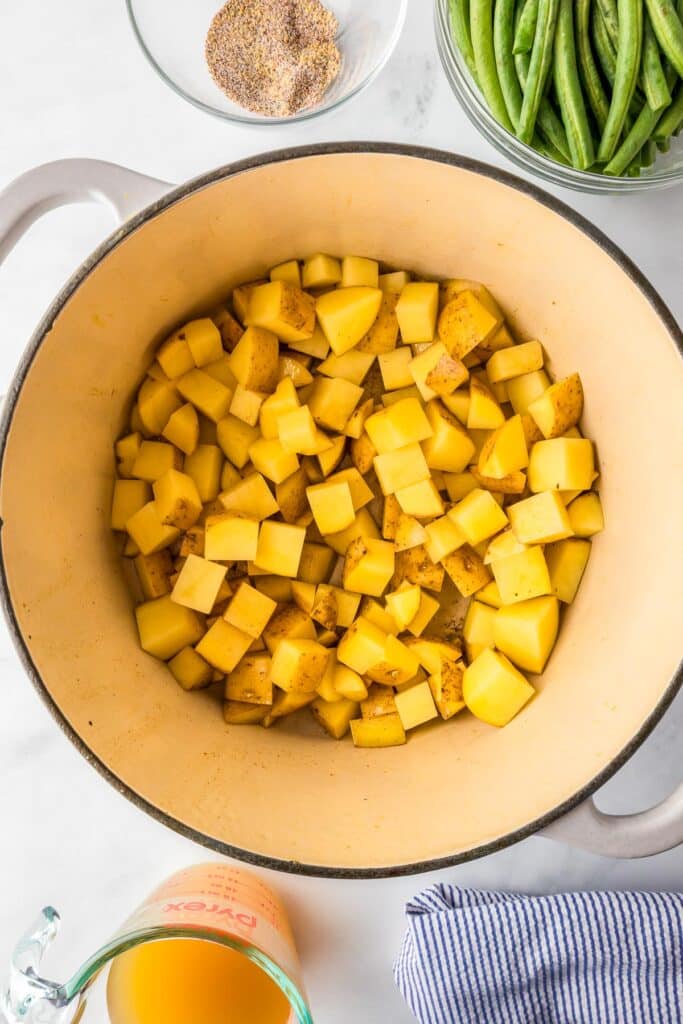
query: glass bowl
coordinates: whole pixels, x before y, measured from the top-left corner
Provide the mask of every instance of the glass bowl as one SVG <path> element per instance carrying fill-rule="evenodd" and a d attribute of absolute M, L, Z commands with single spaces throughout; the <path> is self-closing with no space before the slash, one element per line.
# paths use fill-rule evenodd
<path fill-rule="evenodd" d="M 235 123 L 258 126 L 288 124 L 308 120 L 339 107 L 369 85 L 387 62 L 400 36 L 406 16 L 408 0 L 323 0 L 326 7 L 334 12 L 340 23 L 336 41 L 342 54 L 341 69 L 319 104 L 286 117 L 269 117 L 253 113 L 231 101 L 215 84 L 208 69 L 204 54 L 205 40 L 212 19 L 222 5 L 222 0 L 176 0 L 168 5 L 156 0 L 125 0 L 136 38 L 151 65 L 173 90 L 192 104 L 208 113 Z"/>
<path fill-rule="evenodd" d="M 641 176 L 637 178 L 608 176 L 572 168 L 558 163 L 542 155 L 509 132 L 492 116 L 455 43 L 450 29 L 449 0 L 435 0 L 435 27 L 438 51 L 446 76 L 455 95 L 472 123 L 497 150 L 523 169 L 551 183 L 584 192 L 598 194 L 610 194 L 626 192 L 637 192 L 668 187 L 683 182 L 683 135 L 671 140 L 671 147 L 668 153 L 659 153 L 653 166 L 641 169 Z"/>

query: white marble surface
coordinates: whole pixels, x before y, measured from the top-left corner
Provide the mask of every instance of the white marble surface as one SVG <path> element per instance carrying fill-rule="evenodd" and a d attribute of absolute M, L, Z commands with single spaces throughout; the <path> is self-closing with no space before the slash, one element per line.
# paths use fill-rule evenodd
<path fill-rule="evenodd" d="M 71 0 L 65 3 L 13 4 L 0 3 L 0 109 L 1 113 L 0 188 L 30 166 L 66 156 L 91 156 L 119 162 L 170 181 L 179 181 L 224 162 L 271 148 L 308 142 L 353 139 L 404 141 L 458 150 L 496 164 L 504 162 L 473 130 L 453 101 L 436 56 L 429 0 L 411 0 L 408 25 L 393 59 L 370 90 L 336 115 L 298 129 L 238 130 L 201 114 L 172 94 L 147 66 L 132 37 L 122 0 Z M 53 961 L 55 975 L 67 971 L 98 943 L 154 883 L 177 867 L 207 856 L 203 850 L 140 814 L 89 768 L 55 726 L 25 678 L 1 625 L 2 712 L 0 716 L 0 965 L 23 926 L 48 901 L 59 907 L 65 919 L 63 942 Z M 340 882 L 272 875 L 291 910 L 316 1020 L 323 1024 L 401 1022 L 412 1019 L 392 984 L 391 965 L 402 935 L 402 905 L 413 892 L 438 877 L 476 886 L 505 886 L 532 892 L 584 887 L 682 887 L 683 848 L 646 861 L 616 863 L 585 855 L 537 838 L 497 855 L 435 876 L 373 882 Z M 0 390 L 4 391 L 25 340 L 60 284 L 112 226 L 107 211 L 88 206 L 55 211 L 34 227 L 0 270 Z M 683 189 L 625 199 L 584 197 L 565 191 L 561 197 L 597 223 L 630 254 L 660 290 L 680 320 L 683 311 L 681 237 Z M 647 743 L 600 797 L 605 807 L 616 810 L 639 809 L 667 793 L 680 778 L 683 700 L 681 696 Z"/>

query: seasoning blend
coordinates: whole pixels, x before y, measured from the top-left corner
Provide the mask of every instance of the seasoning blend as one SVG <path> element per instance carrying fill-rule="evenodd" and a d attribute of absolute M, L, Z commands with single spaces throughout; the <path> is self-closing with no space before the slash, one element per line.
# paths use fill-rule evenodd
<path fill-rule="evenodd" d="M 205 54 L 210 72 L 218 87 L 233 101 L 251 112 L 273 117 L 286 117 L 318 104 L 339 72 L 342 57 L 334 41 L 339 26 L 336 16 L 318 0 L 228 0 L 212 19 L 206 41 Z"/>

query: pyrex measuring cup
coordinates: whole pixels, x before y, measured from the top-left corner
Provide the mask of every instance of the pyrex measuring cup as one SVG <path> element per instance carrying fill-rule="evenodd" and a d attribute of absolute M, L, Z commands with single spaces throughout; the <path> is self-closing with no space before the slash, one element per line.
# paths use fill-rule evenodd
<path fill-rule="evenodd" d="M 294 941 L 283 905 L 273 891 L 252 873 L 224 864 L 209 864 L 183 869 L 159 886 L 132 914 L 109 942 L 88 958 L 69 980 L 61 984 L 41 977 L 41 960 L 58 933 L 59 916 L 53 908 L 47 908 L 14 949 L 9 980 L 1 996 L 0 1007 L 9 1024 L 105 1024 L 112 1019 L 107 1008 L 107 986 L 101 982 L 123 962 L 123 955 L 146 944 L 170 940 L 205 940 L 235 952 L 271 980 L 286 999 L 276 996 L 284 1008 L 281 1024 L 314 1024 L 301 986 L 301 971 Z M 253 1021 L 260 1021 L 258 1003 L 253 1006 Z"/>

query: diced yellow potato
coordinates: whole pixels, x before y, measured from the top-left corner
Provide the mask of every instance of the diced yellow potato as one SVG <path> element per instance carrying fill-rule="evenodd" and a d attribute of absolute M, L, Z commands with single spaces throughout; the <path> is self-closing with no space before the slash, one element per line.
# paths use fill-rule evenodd
<path fill-rule="evenodd" d="M 373 684 L 368 689 L 368 697 L 360 703 L 361 716 L 365 720 L 370 720 L 384 716 L 396 714 L 395 694 L 393 690 L 381 685 Z"/>
<path fill-rule="evenodd" d="M 312 383 L 313 377 L 306 366 L 304 365 L 303 360 L 310 357 L 284 354 L 279 356 L 278 363 L 278 381 L 287 378 L 291 379 L 296 389 L 303 389 Z"/>
<path fill-rule="evenodd" d="M 308 485 L 308 479 L 303 469 L 300 469 L 276 485 L 276 500 L 283 517 L 287 523 L 295 523 L 308 509 L 308 503 L 306 497 L 306 489 Z"/>
<path fill-rule="evenodd" d="M 399 714 L 388 714 L 377 718 L 369 719 L 354 719 L 350 724 L 354 746 L 362 748 L 374 748 L 395 746 L 404 744 L 406 740 L 405 732 Z"/>
<path fill-rule="evenodd" d="M 439 300 L 441 309 L 454 298 L 467 291 L 472 293 L 485 307 L 494 316 L 503 321 L 503 312 L 489 290 L 482 283 L 468 279 L 447 279 L 440 282 L 440 293 Z"/>
<path fill-rule="evenodd" d="M 602 507 L 599 495 L 591 490 L 575 498 L 569 505 L 567 509 L 570 526 L 575 536 L 584 538 L 591 537 L 604 529 L 604 520 Z"/>
<path fill-rule="evenodd" d="M 279 341 L 276 335 L 270 331 L 259 327 L 249 326 L 235 347 L 230 358 L 230 367 L 237 381 L 244 389 L 260 392 L 274 392 L 278 382 Z"/>
<path fill-rule="evenodd" d="M 503 604 L 497 584 L 495 579 L 490 581 L 487 585 L 479 590 L 476 595 L 478 601 L 482 602 L 495 608 L 500 608 Z"/>
<path fill-rule="evenodd" d="M 251 474 L 220 494 L 220 500 L 226 511 L 235 513 L 248 518 L 260 521 L 276 514 L 280 511 L 278 503 L 269 488 L 263 476 L 256 472 Z"/>
<path fill-rule="evenodd" d="M 193 453 L 185 458 L 184 471 L 194 482 L 201 501 L 205 503 L 212 501 L 216 498 L 220 490 L 221 472 L 224 459 L 222 451 L 218 446 L 209 444 L 199 444 Z"/>
<path fill-rule="evenodd" d="M 174 383 L 154 380 L 148 378 L 141 387 L 138 395 L 137 406 L 142 423 L 148 434 L 160 436 L 170 417 L 182 404 Z"/>
<path fill-rule="evenodd" d="M 394 572 L 394 546 L 389 542 L 360 537 L 350 543 L 345 556 L 343 575 L 345 589 L 358 593 L 374 596 L 380 596 L 387 586 Z"/>
<path fill-rule="evenodd" d="M 172 600 L 176 603 L 203 613 L 208 614 L 212 609 L 225 576 L 226 570 L 225 566 L 218 565 L 196 555 L 191 554 L 186 559 L 171 593 Z"/>
<path fill-rule="evenodd" d="M 265 653 L 245 654 L 237 666 L 227 675 L 224 695 L 226 700 L 252 704 L 270 706 L 273 702 L 273 690 L 270 676 L 271 666 L 271 657 Z"/>
<path fill-rule="evenodd" d="M 396 390 L 414 386 L 410 365 L 412 361 L 412 352 L 408 346 L 401 346 L 392 350 L 381 353 L 377 357 L 384 387 L 388 391 Z"/>
<path fill-rule="evenodd" d="M 302 340 L 312 337 L 315 324 L 315 300 L 305 292 L 286 281 L 279 280 L 255 287 L 250 296 L 246 320 L 250 326 L 259 327 L 271 332 L 279 338 L 287 342 Z"/>
<path fill-rule="evenodd" d="M 337 625 L 342 628 L 348 628 L 354 620 L 357 613 L 361 600 L 361 595 L 344 590 L 339 587 L 333 586 L 326 584 L 319 584 L 316 590 L 316 601 L 326 594 L 331 593 L 335 599 L 337 610 Z"/>
<path fill-rule="evenodd" d="M 298 570 L 296 574 L 301 581 L 318 584 L 327 581 L 331 573 L 335 560 L 335 552 L 325 544 L 305 542 L 302 548 Z M 325 537 L 327 542 L 330 537 Z"/>
<path fill-rule="evenodd" d="M 366 474 L 372 469 L 374 457 L 377 453 L 367 434 L 363 433 L 358 439 L 352 439 L 350 446 L 350 453 L 351 459 L 354 465 L 362 476 Z"/>
<path fill-rule="evenodd" d="M 468 419 L 470 398 L 469 388 L 457 390 L 449 395 L 442 395 L 441 400 L 450 413 L 451 412 L 462 425 L 466 427 Z"/>
<path fill-rule="evenodd" d="M 292 577 L 297 576 L 306 534 L 305 528 L 284 523 L 280 523 L 269 519 L 262 522 L 259 534 L 257 551 L 253 560 L 256 566 L 273 574 Z"/>
<path fill-rule="evenodd" d="M 313 583 L 308 583 L 296 580 L 291 582 L 292 599 L 298 607 L 309 615 L 315 603 L 316 593 L 316 585 Z"/>
<path fill-rule="evenodd" d="M 519 668 L 538 674 L 543 672 L 557 637 L 559 626 L 559 604 L 556 596 L 544 596 L 501 608 L 494 613 L 493 631 L 495 646 Z"/>
<path fill-rule="evenodd" d="M 357 702 L 367 699 L 368 695 L 368 691 L 360 675 L 345 665 L 336 663 L 334 667 L 334 673 L 333 677 L 335 689 L 339 695 L 349 700 Z"/>
<path fill-rule="evenodd" d="M 149 485 L 145 480 L 137 479 L 117 479 L 114 483 L 110 523 L 112 529 L 121 531 L 125 530 L 129 519 L 151 500 L 151 491 Z"/>
<path fill-rule="evenodd" d="M 243 581 L 237 589 L 224 614 L 224 620 L 255 639 L 262 634 L 277 607 L 278 603 Z M 234 699 L 246 700 L 248 698 L 235 696 Z"/>
<path fill-rule="evenodd" d="M 259 279 L 238 286 L 233 289 L 231 298 L 235 314 L 242 324 L 246 323 L 250 301 L 254 291 L 257 287 L 266 283 L 266 279 Z"/>
<path fill-rule="evenodd" d="M 468 544 L 463 546 L 444 558 L 442 563 L 449 576 L 463 597 L 467 597 L 484 587 L 491 580 L 491 574 L 488 567 L 484 565 L 482 558 Z"/>
<path fill-rule="evenodd" d="M 329 343 L 325 337 L 319 325 L 316 323 L 312 337 L 308 339 L 293 341 L 289 341 L 288 345 L 291 350 L 307 355 L 315 359 L 324 360 L 329 353 L 330 349 Z"/>
<path fill-rule="evenodd" d="M 205 524 L 205 557 L 213 561 L 254 560 L 259 540 L 259 523 L 255 520 L 229 513 L 207 516 Z"/>
<path fill-rule="evenodd" d="M 448 720 L 465 707 L 462 692 L 464 669 L 463 662 L 441 657 L 438 671 L 429 675 L 428 682 L 434 702 L 440 715 L 443 720 Z"/>
<path fill-rule="evenodd" d="M 335 671 L 338 665 L 336 653 L 336 649 L 332 648 L 322 680 L 316 690 L 317 695 L 324 701 L 329 703 L 333 703 L 340 700 L 341 696 L 334 687 L 334 677 Z"/>
<path fill-rule="evenodd" d="M 180 394 L 198 410 L 216 424 L 228 414 L 233 395 L 232 390 L 203 371 L 196 368 L 177 380 L 176 386 Z"/>
<path fill-rule="evenodd" d="M 141 647 L 148 653 L 162 660 L 167 660 L 178 654 L 184 647 L 194 645 L 202 636 L 204 629 L 201 618 L 194 611 L 173 602 L 170 596 L 166 595 L 139 605 L 135 611 Z"/>
<path fill-rule="evenodd" d="M 173 334 L 162 344 L 157 352 L 157 361 L 168 378 L 175 379 L 190 371 L 195 365 L 193 357 L 186 339 L 178 337 L 182 333 L 182 329 Z"/>
<path fill-rule="evenodd" d="M 265 398 L 267 397 L 265 393 L 248 390 L 237 384 L 234 391 L 229 411 L 230 414 L 243 422 L 253 426 L 258 422 L 261 407 Z"/>
<path fill-rule="evenodd" d="M 348 528 L 354 522 L 355 512 L 349 485 L 346 481 L 328 481 L 324 483 L 312 486 L 307 488 L 306 495 L 317 526 L 321 534 L 335 533 Z"/>
<path fill-rule="evenodd" d="M 349 628 L 340 641 L 337 650 L 338 661 L 352 669 L 360 675 L 365 675 L 372 666 L 378 664 L 383 660 L 387 635 L 384 631 L 363 616 L 359 616 Z"/>
<path fill-rule="evenodd" d="M 182 530 L 187 530 L 197 521 L 202 511 L 202 501 L 194 481 L 191 476 L 173 469 L 169 469 L 153 483 L 153 489 L 158 515 L 163 525 L 170 525 Z"/>
<path fill-rule="evenodd" d="M 590 540 L 575 538 L 570 538 L 548 545 L 545 552 L 550 581 L 549 591 L 563 602 L 568 604 L 573 602 L 580 584 L 590 555 L 591 545 Z"/>
<path fill-rule="evenodd" d="M 438 309 L 438 284 L 431 282 L 414 282 L 405 284 L 400 294 L 396 308 L 396 312 L 403 341 L 405 345 L 423 342 L 430 342 L 434 339 Z"/>
<path fill-rule="evenodd" d="M 350 544 L 358 538 L 371 539 L 378 539 L 380 534 L 374 519 L 366 507 L 358 510 L 353 523 L 347 529 L 334 534 L 330 534 L 325 537 L 326 544 L 339 555 L 344 556 Z"/>
<path fill-rule="evenodd" d="M 394 271 L 383 274 L 379 274 L 378 285 L 383 292 L 390 294 L 399 295 L 410 281 L 410 274 L 405 271 Z"/>
<path fill-rule="evenodd" d="M 360 606 L 360 615 L 383 632 L 385 634 L 398 632 L 398 627 L 396 622 L 386 608 L 382 607 L 380 603 L 370 597 L 364 597 Z"/>
<path fill-rule="evenodd" d="M 348 733 L 350 723 L 358 713 L 358 703 L 352 700 L 342 698 L 332 702 L 328 702 L 321 698 L 317 698 L 311 705 L 312 714 L 329 735 L 336 739 L 341 739 Z"/>
<path fill-rule="evenodd" d="M 213 309 L 210 315 L 219 330 L 224 348 L 229 352 L 233 349 L 243 333 L 243 329 L 241 325 L 232 313 L 227 303 L 222 303 Z"/>
<path fill-rule="evenodd" d="M 260 592 L 264 594 L 276 602 L 286 604 L 292 600 L 292 581 L 288 578 L 275 575 L 265 574 L 259 574 L 253 580 L 254 587 Z"/>
<path fill-rule="evenodd" d="M 346 424 L 363 395 L 363 389 L 341 378 L 335 378 L 317 377 L 308 400 L 309 407 L 315 421 L 320 426 L 326 427 L 338 433 L 343 433 Z"/>
<path fill-rule="evenodd" d="M 543 550 L 540 546 L 532 546 L 521 552 L 492 562 L 491 566 L 503 605 L 512 604 L 551 593 L 551 582 Z"/>
<path fill-rule="evenodd" d="M 508 398 L 515 412 L 521 415 L 526 414 L 531 404 L 545 393 L 550 386 L 551 382 L 545 370 L 539 369 L 515 377 L 507 381 Z"/>
<path fill-rule="evenodd" d="M 316 597 L 315 602 L 310 614 L 312 619 L 322 627 L 324 631 L 329 632 L 336 642 L 336 635 L 335 631 L 338 623 L 338 611 L 336 595 L 333 589 L 328 587 L 326 590 L 316 590 Z"/>
<path fill-rule="evenodd" d="M 430 478 L 429 467 L 419 444 L 415 443 L 393 451 L 377 455 L 374 459 L 373 463 L 383 494 L 387 495 Z"/>
<path fill-rule="evenodd" d="M 327 436 L 318 429 L 307 404 L 283 413 L 277 418 L 278 439 L 285 452 L 296 454 L 316 455 L 332 447 L 331 442 Z"/>
<path fill-rule="evenodd" d="M 165 473 L 169 469 L 173 468 L 178 469 L 182 468 L 182 455 L 172 445 L 168 443 L 145 440 L 140 443 L 139 450 L 132 467 L 132 477 L 152 483 Z"/>
<path fill-rule="evenodd" d="M 137 404 L 136 402 L 131 409 L 129 421 L 129 428 L 132 433 L 140 433 L 145 437 L 150 437 L 151 435 L 142 422 Z"/>
<path fill-rule="evenodd" d="M 469 493 L 448 512 L 448 517 L 456 526 L 465 540 L 472 545 L 476 545 L 504 529 L 508 524 L 508 518 L 489 491 L 478 488 Z"/>
<path fill-rule="evenodd" d="M 483 475 L 472 465 L 470 472 L 475 485 L 491 492 L 497 497 L 504 495 L 521 495 L 526 489 L 526 473 L 518 471 L 499 478 Z"/>
<path fill-rule="evenodd" d="M 395 572 L 390 585 L 396 589 L 404 581 L 417 584 L 423 588 L 434 591 L 440 591 L 443 585 L 444 575 L 444 565 L 432 563 L 423 544 L 406 550 L 396 552 L 395 561 Z"/>
<path fill-rule="evenodd" d="M 468 430 L 477 429 L 489 430 L 498 428 L 504 423 L 505 417 L 503 412 L 489 389 L 481 380 L 473 376 L 470 380 L 470 399 L 468 407 L 468 413 L 467 426 Z"/>
<path fill-rule="evenodd" d="M 222 619 L 218 619 L 212 625 L 196 646 L 197 653 L 215 668 L 224 673 L 232 672 L 247 652 L 252 642 L 252 638 Z"/>
<path fill-rule="evenodd" d="M 416 585 L 405 583 L 397 590 L 386 594 L 386 603 L 387 609 L 398 626 L 398 632 L 406 629 L 418 613 L 422 596 L 420 587 Z"/>
<path fill-rule="evenodd" d="M 251 447 L 260 437 L 260 432 L 257 427 L 246 423 L 234 416 L 228 415 L 217 424 L 217 435 L 218 443 L 224 454 L 236 468 L 241 469 L 246 465 L 250 457 L 249 451 Z"/>
<path fill-rule="evenodd" d="M 487 375 L 492 383 L 507 381 L 520 375 L 542 370 L 544 361 L 542 345 L 537 341 L 531 341 L 509 348 L 502 349 L 493 353 L 486 365 Z"/>
<path fill-rule="evenodd" d="M 428 479 L 400 489 L 396 491 L 396 497 L 404 515 L 429 518 L 442 515 L 444 511 L 443 501 L 432 479 Z"/>
<path fill-rule="evenodd" d="M 157 355 L 158 361 L 169 377 L 176 378 L 191 370 L 192 366 L 201 367 L 221 357 L 223 353 L 221 333 L 215 323 L 208 317 L 189 322 L 175 332 L 162 346 Z M 188 351 L 190 355 L 189 366 L 187 356 Z M 173 372 L 169 373 L 166 366 Z"/>
<path fill-rule="evenodd" d="M 461 656 L 460 647 L 437 640 L 422 639 L 408 640 L 409 647 L 416 655 L 421 665 L 429 674 L 442 673 L 443 661 L 458 662 Z"/>
<path fill-rule="evenodd" d="M 469 374 L 467 369 L 460 360 L 451 356 L 443 343 L 439 341 L 429 345 L 421 352 L 413 357 L 409 365 L 410 372 L 423 399 L 428 401 L 439 395 L 449 395 L 459 387 L 468 378 Z"/>
<path fill-rule="evenodd" d="M 150 555 L 139 554 L 135 557 L 134 564 L 136 572 L 144 597 L 149 600 L 168 594 L 171 589 L 169 578 L 173 570 L 171 559 L 168 551 L 163 550 Z"/>
<path fill-rule="evenodd" d="M 198 444 L 218 445 L 217 429 L 217 425 L 202 415 L 198 413 L 199 433 Z"/>
<path fill-rule="evenodd" d="M 269 276 L 271 281 L 284 281 L 301 289 L 301 276 L 299 264 L 297 260 L 290 260 L 279 264 L 271 269 Z"/>
<path fill-rule="evenodd" d="M 196 448 L 199 440 L 199 423 L 196 410 L 190 403 L 186 403 L 172 413 L 163 429 L 162 434 L 165 438 L 187 455 L 191 455 Z"/>
<path fill-rule="evenodd" d="M 441 311 L 438 321 L 438 332 L 439 338 L 454 357 L 461 359 L 479 345 L 483 344 L 498 330 L 502 323 L 502 315 L 496 315 L 470 290 L 464 290 L 448 301 Z"/>
<path fill-rule="evenodd" d="M 300 404 L 293 381 L 288 376 L 278 382 L 274 394 L 265 399 L 259 411 L 259 425 L 262 436 L 267 439 L 274 439 L 278 437 L 278 422 L 281 416 L 298 408 Z"/>
<path fill-rule="evenodd" d="M 324 333 L 335 355 L 341 355 L 357 345 L 370 329 L 377 318 L 382 300 L 382 293 L 378 288 L 363 286 L 341 287 L 318 297 L 315 306 L 316 315 Z"/>
<path fill-rule="evenodd" d="M 276 484 L 280 483 L 297 471 L 299 467 L 297 455 L 286 451 L 278 439 L 271 439 L 259 438 L 249 446 L 248 454 L 255 468 L 264 476 Z"/>
<path fill-rule="evenodd" d="M 338 472 L 327 478 L 327 485 L 336 485 L 342 483 L 346 483 L 349 488 L 354 509 L 357 511 L 374 499 L 374 493 L 361 476 L 356 468 L 351 467 Z"/>
<path fill-rule="evenodd" d="M 457 420 L 439 401 L 435 400 L 426 405 L 426 413 L 433 432 L 431 437 L 424 441 L 422 446 L 429 469 L 450 473 L 458 473 L 464 471 L 475 452 L 475 447 L 469 435 Z"/>
<path fill-rule="evenodd" d="M 315 699 L 315 692 L 290 692 L 278 691 L 274 693 L 273 705 L 270 710 L 266 709 L 267 713 L 262 719 L 261 724 L 267 728 L 281 718 L 292 714 L 306 706 L 310 705 Z"/>
<path fill-rule="evenodd" d="M 593 445 L 590 440 L 579 438 L 556 438 L 535 443 L 531 450 L 528 471 L 528 481 L 530 490 L 535 493 L 548 490 L 587 490 L 591 487 L 595 468 Z"/>
<path fill-rule="evenodd" d="M 263 639 L 269 652 L 273 654 L 282 640 L 288 638 L 316 639 L 316 630 L 310 616 L 295 605 L 282 604 L 273 615 L 263 633 Z"/>
<path fill-rule="evenodd" d="M 420 637 L 440 608 L 439 602 L 428 594 L 421 590 L 420 593 L 420 602 L 417 613 L 409 623 L 407 627 L 408 631 L 415 637 Z"/>
<path fill-rule="evenodd" d="M 342 274 L 340 261 L 334 257 L 323 254 L 316 254 L 305 261 L 303 268 L 303 287 L 307 289 L 328 288 L 341 282 Z"/>
<path fill-rule="evenodd" d="M 385 454 L 432 437 L 433 429 L 420 402 L 414 398 L 407 398 L 375 413 L 366 420 L 365 429 L 378 454 Z"/>
<path fill-rule="evenodd" d="M 268 714 L 270 710 L 267 705 L 259 705 L 235 701 L 224 701 L 223 708 L 224 721 L 228 724 L 235 725 L 255 724 L 262 723 Z"/>
<path fill-rule="evenodd" d="M 438 717 L 438 711 L 434 702 L 430 686 L 428 681 L 424 681 L 401 692 L 396 694 L 395 699 L 397 711 L 404 729 L 407 731 Z"/>
<path fill-rule="evenodd" d="M 379 267 L 377 262 L 368 258 L 353 256 L 347 256 L 342 259 L 341 270 L 342 275 L 340 284 L 342 288 L 358 286 L 364 286 L 374 288 L 378 288 Z"/>
<path fill-rule="evenodd" d="M 191 691 L 204 688 L 211 684 L 213 671 L 211 667 L 200 657 L 192 647 L 186 646 L 168 662 L 168 666 L 173 676 L 185 691 Z"/>
<path fill-rule="evenodd" d="M 395 541 L 398 524 L 400 518 L 402 514 L 400 506 L 394 495 L 387 495 L 384 499 L 383 503 L 382 520 L 382 537 L 386 540 Z"/>
<path fill-rule="evenodd" d="M 543 439 L 543 435 L 535 422 L 529 413 L 521 414 L 521 422 L 527 446 L 529 450 L 533 444 Z"/>
<path fill-rule="evenodd" d="M 476 600 L 472 600 L 469 604 L 463 625 L 463 636 L 468 663 L 473 662 L 484 648 L 495 647 L 494 632 L 494 624 L 497 613 L 496 609 Z"/>
<path fill-rule="evenodd" d="M 522 552 L 528 548 L 526 544 L 519 541 L 511 529 L 508 529 L 496 536 L 488 543 L 484 559 L 484 563 L 488 565 L 497 560 Z"/>
<path fill-rule="evenodd" d="M 372 415 L 374 407 L 374 400 L 369 398 L 358 406 L 351 415 L 345 425 L 343 433 L 345 436 L 358 440 L 362 435 L 368 418 Z"/>
<path fill-rule="evenodd" d="M 444 515 L 425 525 L 426 540 L 425 548 L 432 561 L 437 562 L 465 543 L 467 539 L 459 527 L 449 515 Z"/>
<path fill-rule="evenodd" d="M 179 536 L 179 530 L 173 526 L 162 524 L 154 501 L 150 501 L 135 512 L 126 522 L 126 530 L 136 544 L 143 555 L 150 555 L 167 547 Z"/>
<path fill-rule="evenodd" d="M 573 532 L 569 516 L 561 497 L 555 490 L 536 494 L 509 507 L 510 524 L 517 540 L 525 544 L 543 544 L 563 539 L 572 535 Z"/>
<path fill-rule="evenodd" d="M 470 711 L 484 722 L 501 728 L 509 723 L 536 692 L 526 679 L 503 654 L 486 648 L 465 671 L 463 681 L 463 697 Z"/>
<path fill-rule="evenodd" d="M 319 430 L 319 436 L 326 439 L 327 445 L 325 449 L 317 453 L 316 457 L 320 474 L 324 478 L 334 471 L 342 460 L 346 452 L 346 436 L 340 435 L 331 437 L 323 432 Z M 304 460 L 308 457 L 304 456 Z"/>
<path fill-rule="evenodd" d="M 321 684 L 331 652 L 314 640 L 298 638 L 286 638 L 280 642 L 272 657 L 271 680 L 276 685 L 287 692 L 311 693 Z"/>
<path fill-rule="evenodd" d="M 544 393 L 529 404 L 527 412 L 535 419 L 545 439 L 555 438 L 565 434 L 577 425 L 583 411 L 584 399 L 581 379 L 577 372 L 548 387 Z"/>
<path fill-rule="evenodd" d="M 139 451 L 143 439 L 138 431 L 127 435 L 115 443 L 115 452 L 118 462 L 117 468 L 119 476 L 123 478 L 130 478 L 132 475 L 133 467 Z"/>
<path fill-rule="evenodd" d="M 399 327 L 395 311 L 399 295 L 383 291 L 378 315 L 370 328 L 357 344 L 356 349 L 359 353 L 377 355 L 394 350 L 397 344 Z"/>
<path fill-rule="evenodd" d="M 456 473 L 444 473 L 444 479 L 445 485 L 450 501 L 456 502 L 460 500 L 477 487 L 481 486 L 470 470 Z"/>
<path fill-rule="evenodd" d="M 427 534 L 423 525 L 413 516 L 401 512 L 397 522 L 395 536 L 387 539 L 393 539 L 395 546 L 397 552 L 406 550 L 425 544 L 427 538 Z"/>
<path fill-rule="evenodd" d="M 374 361 L 374 354 L 353 349 L 340 356 L 332 354 L 317 366 L 317 372 L 332 378 L 342 378 L 357 386 L 362 383 Z"/>
<path fill-rule="evenodd" d="M 492 478 L 505 478 L 527 467 L 529 460 L 527 445 L 521 418 L 518 414 L 505 421 L 488 439 L 479 454 L 478 465 L 478 472 L 484 476 Z"/>

